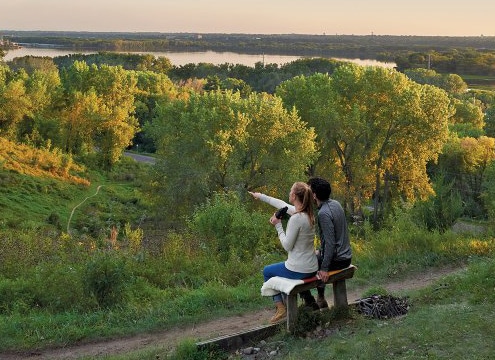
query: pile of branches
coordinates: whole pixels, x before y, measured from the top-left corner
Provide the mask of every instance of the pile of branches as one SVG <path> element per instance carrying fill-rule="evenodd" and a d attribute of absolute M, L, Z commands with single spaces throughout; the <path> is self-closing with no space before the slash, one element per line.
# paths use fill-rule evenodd
<path fill-rule="evenodd" d="M 408 312 L 409 304 L 407 298 L 399 298 L 388 295 L 372 295 L 370 297 L 358 300 L 357 308 L 358 312 L 366 316 L 378 319 L 385 319 L 404 315 Z"/>

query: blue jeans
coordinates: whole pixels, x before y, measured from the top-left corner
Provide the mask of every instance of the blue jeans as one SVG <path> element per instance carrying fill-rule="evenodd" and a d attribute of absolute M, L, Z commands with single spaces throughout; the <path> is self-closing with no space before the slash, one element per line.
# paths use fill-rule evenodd
<path fill-rule="evenodd" d="M 271 264 L 264 267 L 263 272 L 264 280 L 265 282 L 269 279 L 275 276 L 283 277 L 285 278 L 298 280 L 307 278 L 315 275 L 316 272 L 309 273 L 305 273 L 295 272 L 290 270 L 285 267 L 285 262 L 278 262 L 280 263 Z M 282 302 L 282 296 L 280 293 L 273 296 L 273 302 Z"/>

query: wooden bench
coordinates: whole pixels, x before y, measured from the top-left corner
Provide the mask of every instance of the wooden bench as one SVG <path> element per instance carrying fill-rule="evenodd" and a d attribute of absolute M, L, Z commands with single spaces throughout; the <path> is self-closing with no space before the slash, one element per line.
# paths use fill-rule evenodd
<path fill-rule="evenodd" d="M 348 267 L 341 270 L 329 271 L 329 278 L 325 284 L 333 284 L 333 291 L 334 307 L 347 307 L 348 303 L 345 280 L 352 278 L 356 269 L 355 265 L 351 265 Z M 287 319 L 287 328 L 288 332 L 292 332 L 296 324 L 298 309 L 297 302 L 298 304 L 298 294 L 303 291 L 312 289 L 317 287 L 320 282 L 320 280 L 315 276 L 313 281 L 307 281 L 303 284 L 297 285 L 286 295 Z"/>

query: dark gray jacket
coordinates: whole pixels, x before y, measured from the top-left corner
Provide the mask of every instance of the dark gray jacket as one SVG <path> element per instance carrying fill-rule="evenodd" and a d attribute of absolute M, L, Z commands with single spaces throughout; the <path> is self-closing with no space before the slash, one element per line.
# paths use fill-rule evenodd
<path fill-rule="evenodd" d="M 318 230 L 321 242 L 320 253 L 321 263 L 320 270 L 324 271 L 328 271 L 331 263 L 335 261 L 342 261 L 351 259 L 352 255 L 346 217 L 343 209 L 340 203 L 335 200 L 330 199 L 320 204 L 318 212 Z"/>

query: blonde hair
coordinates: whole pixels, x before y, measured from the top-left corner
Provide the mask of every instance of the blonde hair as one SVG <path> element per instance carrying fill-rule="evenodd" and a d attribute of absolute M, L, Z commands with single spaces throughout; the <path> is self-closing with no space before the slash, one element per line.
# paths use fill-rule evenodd
<path fill-rule="evenodd" d="M 293 191 L 298 200 L 302 206 L 300 212 L 304 212 L 308 215 L 310 223 L 313 227 L 315 223 L 313 207 L 313 198 L 311 189 L 307 183 L 301 182 L 296 182 L 293 186 Z"/>

